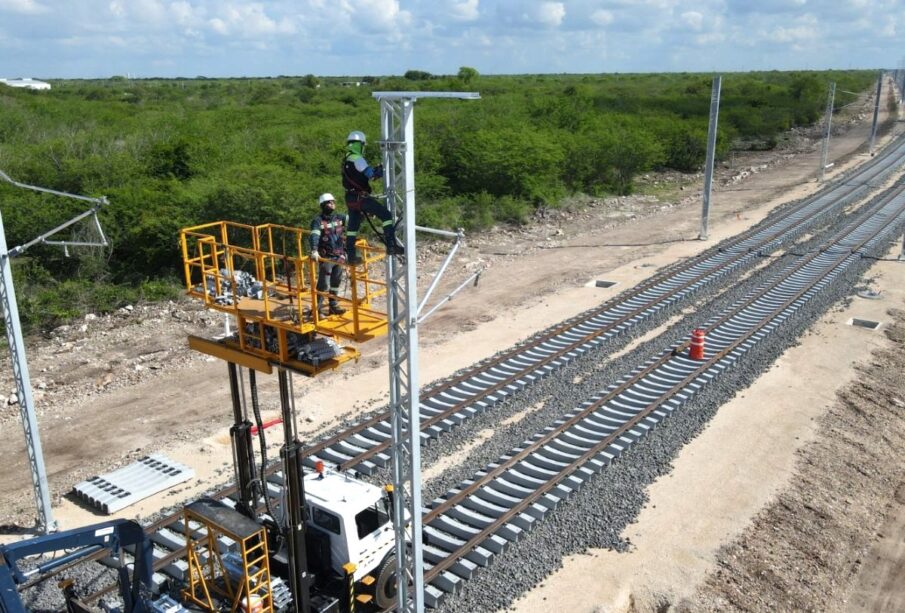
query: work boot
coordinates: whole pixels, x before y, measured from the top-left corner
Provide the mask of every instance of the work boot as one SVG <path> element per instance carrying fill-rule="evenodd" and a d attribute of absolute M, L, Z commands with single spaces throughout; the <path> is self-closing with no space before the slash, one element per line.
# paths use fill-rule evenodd
<path fill-rule="evenodd" d="M 358 253 L 356 246 L 357 236 L 346 236 L 346 245 L 347 263 L 350 265 L 357 265 L 361 263 L 361 259 Z"/>
<path fill-rule="evenodd" d="M 387 226 L 384 231 L 384 241 L 387 255 L 394 255 L 401 256 L 405 254 L 405 251 L 403 246 L 397 243 L 395 236 L 395 230 L 393 226 Z"/>
<path fill-rule="evenodd" d="M 343 315 L 346 311 L 346 309 L 342 308 L 335 300 L 331 300 L 329 306 L 329 314 L 334 315 Z"/>

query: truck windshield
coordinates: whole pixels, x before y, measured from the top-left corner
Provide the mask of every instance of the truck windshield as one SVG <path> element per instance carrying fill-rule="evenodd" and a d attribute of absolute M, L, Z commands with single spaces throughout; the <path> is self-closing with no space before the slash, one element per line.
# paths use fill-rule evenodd
<path fill-rule="evenodd" d="M 358 513 L 355 517 L 356 526 L 359 538 L 362 538 L 372 533 L 390 521 L 389 515 L 380 503 L 376 503 Z"/>

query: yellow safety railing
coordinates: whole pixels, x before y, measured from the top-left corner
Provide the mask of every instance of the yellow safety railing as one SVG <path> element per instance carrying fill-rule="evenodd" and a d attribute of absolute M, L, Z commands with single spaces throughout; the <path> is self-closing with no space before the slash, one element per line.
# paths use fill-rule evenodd
<path fill-rule="evenodd" d="M 286 334 L 309 335 L 315 333 L 363 342 L 386 333 L 386 282 L 372 273 L 380 268 L 373 266 L 385 257 L 384 251 L 375 249 L 362 240 L 358 241 L 363 264 L 351 266 L 343 262 L 332 262 L 344 268 L 345 290 L 336 295 L 317 290 L 318 263 L 307 256 L 310 230 L 274 224 L 252 225 L 221 221 L 182 229 L 180 235 L 186 290 L 189 295 L 201 300 L 210 308 L 233 315 L 237 323 L 238 342 L 242 350 L 264 357 L 276 354 L 283 362 L 290 357 Z M 346 313 L 322 316 L 318 308 L 319 301 L 326 305 L 332 298 Z"/>
<path fill-rule="evenodd" d="M 231 613 L 244 612 L 273 613 L 274 609 L 269 553 L 264 527 L 248 530 L 244 524 L 240 532 L 214 520 L 210 515 L 186 508 L 184 512 L 184 533 L 186 540 L 188 571 L 187 585 L 182 591 L 183 598 L 205 611 L 223 611 L 225 603 Z M 233 576 L 221 550 L 219 539 L 223 535 L 236 543 L 239 567 L 231 569 L 239 575 Z M 226 509 L 224 518 L 228 521 L 232 509 Z M 254 525 L 251 521 L 243 518 L 243 523 Z"/>

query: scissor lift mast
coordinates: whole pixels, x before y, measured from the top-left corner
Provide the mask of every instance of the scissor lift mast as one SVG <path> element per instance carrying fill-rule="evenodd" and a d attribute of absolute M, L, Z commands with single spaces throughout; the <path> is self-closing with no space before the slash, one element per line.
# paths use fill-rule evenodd
<path fill-rule="evenodd" d="M 389 394 L 392 430 L 393 507 L 393 521 L 396 537 L 398 611 L 424 611 L 423 559 L 421 513 L 420 422 L 418 325 L 429 313 L 422 316 L 420 311 L 452 255 L 448 257 L 423 300 L 419 303 L 416 282 L 416 229 L 459 239 L 462 234 L 417 227 L 415 219 L 414 126 L 414 106 L 417 99 L 428 98 L 479 99 L 478 93 L 452 92 L 376 92 L 372 95 L 380 102 L 383 162 L 385 169 L 385 187 L 388 207 L 397 226 L 397 235 L 403 238 L 407 258 L 387 257 L 388 306 Z M 406 511 L 411 521 L 406 523 Z"/>

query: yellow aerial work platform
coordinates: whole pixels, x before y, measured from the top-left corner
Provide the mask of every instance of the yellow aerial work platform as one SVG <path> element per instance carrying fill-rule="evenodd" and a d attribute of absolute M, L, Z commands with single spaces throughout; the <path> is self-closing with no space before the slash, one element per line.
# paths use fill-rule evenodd
<path fill-rule="evenodd" d="M 371 276 L 371 265 L 384 259 L 386 252 L 371 247 L 362 239 L 357 245 L 364 262 L 355 266 L 339 263 L 344 269 L 344 286 L 337 297 L 317 290 L 318 263 L 307 256 L 310 230 L 273 224 L 255 226 L 225 221 L 219 221 L 182 229 L 180 234 L 187 294 L 203 301 L 207 307 L 233 315 L 237 330 L 234 337 L 211 341 L 191 336 L 190 345 L 195 349 L 261 370 L 272 361 L 305 374 L 313 375 L 360 356 L 355 347 L 344 347 L 339 355 L 320 360 L 310 354 L 318 338 L 337 338 L 365 342 L 387 333 L 386 284 L 382 277 Z M 320 296 L 325 306 L 332 297 L 346 311 L 340 315 L 321 316 L 316 305 Z"/>

